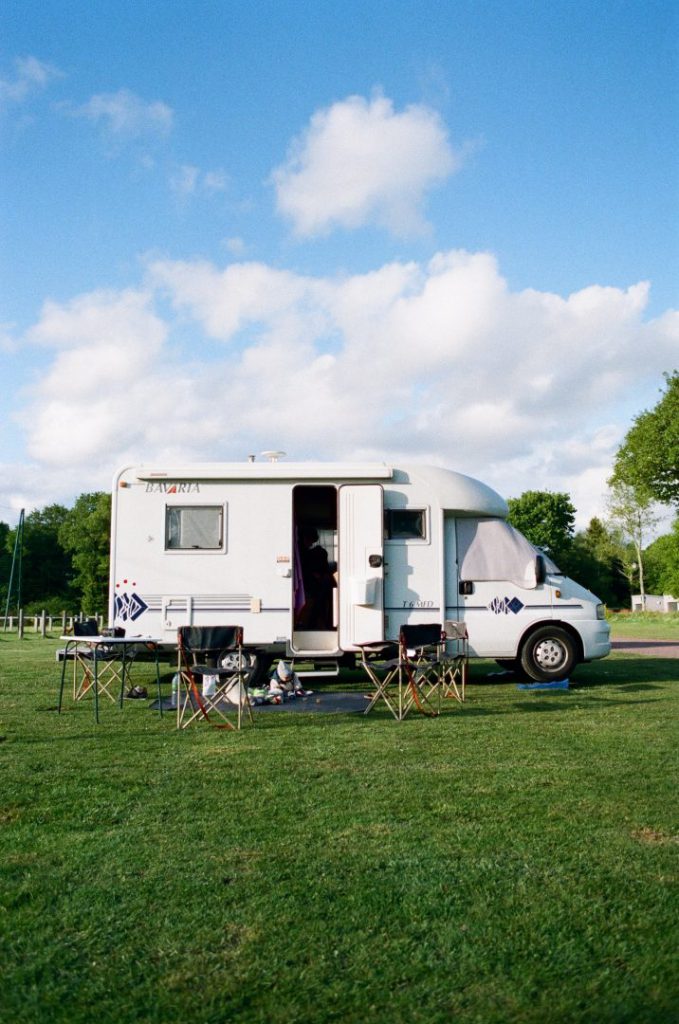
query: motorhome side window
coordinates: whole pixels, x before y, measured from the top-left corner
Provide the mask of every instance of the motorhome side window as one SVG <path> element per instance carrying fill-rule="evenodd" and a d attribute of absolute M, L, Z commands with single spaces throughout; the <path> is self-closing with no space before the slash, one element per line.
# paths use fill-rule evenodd
<path fill-rule="evenodd" d="M 166 506 L 166 550 L 221 550 L 223 546 L 223 532 L 224 510 L 223 506 Z"/>
<path fill-rule="evenodd" d="M 385 519 L 386 535 L 388 539 L 426 539 L 426 509 L 387 509 L 385 513 Z"/>

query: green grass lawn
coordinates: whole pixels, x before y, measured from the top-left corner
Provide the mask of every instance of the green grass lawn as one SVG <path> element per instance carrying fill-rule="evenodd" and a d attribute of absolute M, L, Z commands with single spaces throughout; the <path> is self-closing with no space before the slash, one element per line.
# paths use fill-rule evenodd
<path fill-rule="evenodd" d="M 670 614 L 642 612 L 622 612 L 609 615 L 608 620 L 611 626 L 612 638 L 621 639 L 631 637 L 642 639 L 679 640 L 679 614 Z"/>
<path fill-rule="evenodd" d="M 201 726 L 177 734 L 170 715 L 159 718 L 144 701 L 102 705 L 99 727 L 86 700 L 57 716 L 56 642 L 29 635 L 23 642 L 0 633 L 0 920 L 1 1020 L 11 1022 L 218 1024 L 225 1022 L 584 1022 L 676 1022 L 679 1014 L 677 861 L 679 832 L 676 814 L 678 662 L 620 655 L 579 669 L 568 692 L 527 692 L 489 676 L 490 663 L 475 664 L 465 706 L 454 705 L 436 720 L 413 716 L 398 724 L 386 712 L 367 716 L 266 713 L 239 735 Z M 152 686 L 152 667 L 135 665 L 136 681 Z"/>

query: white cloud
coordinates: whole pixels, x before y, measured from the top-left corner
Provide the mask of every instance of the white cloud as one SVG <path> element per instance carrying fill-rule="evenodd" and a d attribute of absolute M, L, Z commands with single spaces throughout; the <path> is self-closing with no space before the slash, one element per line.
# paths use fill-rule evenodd
<path fill-rule="evenodd" d="M 6 323 L 0 323 L 0 353 L 9 354 L 14 354 L 19 348 L 16 336 L 16 325 L 7 321 Z"/>
<path fill-rule="evenodd" d="M 210 196 L 216 193 L 225 191 L 228 187 L 228 178 L 224 171 L 201 171 L 198 167 L 191 165 L 181 165 L 170 178 L 170 187 L 180 198 L 186 198 L 197 195 Z"/>
<path fill-rule="evenodd" d="M 247 247 L 245 241 L 239 236 L 232 236 L 222 240 L 221 244 L 225 250 L 235 257 L 242 257 L 246 251 Z"/>
<path fill-rule="evenodd" d="M 28 341 L 57 350 L 54 360 L 36 387 L 26 418 L 29 456 L 48 466 L 97 465 L 116 451 L 123 451 L 128 438 L 138 438 L 158 369 L 157 361 L 166 339 L 167 327 L 151 309 L 151 296 L 143 292 L 129 290 L 121 292 L 96 292 L 76 298 L 68 305 L 46 302 L 41 319 L 29 333 Z M 164 407 L 164 402 L 153 398 L 152 407 L 156 416 Z M 168 385 L 178 394 L 181 390 L 180 381 Z"/>
<path fill-rule="evenodd" d="M 378 95 L 369 100 L 355 95 L 314 113 L 307 130 L 294 142 L 287 162 L 273 172 L 279 211 L 292 222 L 297 233 L 306 236 L 319 234 L 335 226 L 354 228 L 374 222 L 399 236 L 423 230 L 422 206 L 427 190 L 450 175 L 460 162 L 451 147 L 445 127 L 438 113 L 426 106 L 412 105 L 397 113 L 388 98 Z"/>
<path fill-rule="evenodd" d="M 316 293 L 324 290 L 323 282 L 272 268 L 260 263 L 234 263 L 222 272 L 206 261 L 159 261 L 150 266 L 150 282 L 168 290 L 177 309 L 189 309 L 210 337 L 228 341 L 244 328 L 255 324 L 267 331 L 284 332 L 290 335 L 293 325 L 298 334 L 308 333 L 303 324 L 306 312 L 313 322 L 323 314 L 323 305 Z"/>
<path fill-rule="evenodd" d="M 223 170 L 217 170 L 213 171 L 207 171 L 203 173 L 202 180 L 202 188 L 208 194 L 224 191 L 228 188 L 228 177 Z"/>
<path fill-rule="evenodd" d="M 85 104 L 70 110 L 73 116 L 81 117 L 101 127 L 107 137 L 120 140 L 136 138 L 142 136 L 165 136 L 172 130 L 173 110 L 162 101 L 146 101 L 128 89 L 122 88 L 116 92 L 93 95 Z"/>
<path fill-rule="evenodd" d="M 173 192 L 181 196 L 188 196 L 195 193 L 200 172 L 198 167 L 190 165 L 183 165 L 173 174 L 170 180 L 170 186 Z"/>
<path fill-rule="evenodd" d="M 0 79 L 0 108 L 5 105 L 22 103 L 32 94 L 43 89 L 53 80 L 62 76 L 62 72 L 52 65 L 41 61 L 32 56 L 14 59 L 14 74 L 10 77 Z"/>
<path fill-rule="evenodd" d="M 65 305 L 49 303 L 25 342 L 53 349 L 55 357 L 34 387 L 25 421 L 29 456 L 51 472 L 62 466 L 72 480 L 79 466 L 83 490 L 105 465 L 107 479 L 120 462 L 166 458 L 244 458 L 249 452 L 282 447 L 291 457 L 409 459 L 439 463 L 477 476 L 511 496 L 530 488 L 571 492 L 582 522 L 603 509 L 602 498 L 615 449 L 629 424 L 615 421 L 616 402 L 638 392 L 640 382 L 660 382 L 662 370 L 675 365 L 679 339 L 679 313 L 670 312 L 655 320 L 644 320 L 648 289 L 643 283 L 626 290 L 590 287 L 565 298 L 535 291 L 511 292 L 491 254 L 456 251 L 438 254 L 426 264 L 392 263 L 367 274 L 336 278 L 303 276 L 259 263 L 235 263 L 221 269 L 208 262 L 158 261 L 149 266 L 144 289 L 86 294 Z M 164 319 L 155 309 L 168 296 Z"/>

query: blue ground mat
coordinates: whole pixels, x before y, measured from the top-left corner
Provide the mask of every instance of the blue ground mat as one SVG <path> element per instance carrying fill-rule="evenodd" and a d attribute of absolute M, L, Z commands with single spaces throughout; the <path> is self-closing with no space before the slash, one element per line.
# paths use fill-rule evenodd
<path fill-rule="evenodd" d="M 542 691 L 565 690 L 569 690 L 569 679 L 564 680 L 536 682 L 528 683 L 521 683 L 517 684 L 517 689 L 522 690 L 537 690 Z"/>

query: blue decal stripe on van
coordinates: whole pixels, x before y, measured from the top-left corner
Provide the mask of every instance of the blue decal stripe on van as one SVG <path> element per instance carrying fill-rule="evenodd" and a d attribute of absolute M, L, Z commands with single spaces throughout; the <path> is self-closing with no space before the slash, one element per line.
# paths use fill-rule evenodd
<path fill-rule="evenodd" d="M 466 611 L 482 611 L 486 612 L 490 609 L 488 605 L 472 606 L 474 605 L 465 604 L 459 606 L 460 609 Z M 522 606 L 522 610 L 530 611 L 541 610 L 552 610 L 553 606 L 550 604 L 531 605 Z M 583 607 L 580 605 L 569 605 L 566 607 L 570 608 Z M 453 611 L 457 610 L 455 606 L 451 606 L 449 610 Z"/>
<path fill-rule="evenodd" d="M 517 614 L 523 609 L 524 605 L 516 596 L 511 599 L 507 597 L 502 598 L 496 596 L 490 602 L 488 606 L 495 615 L 512 613 Z"/>
<path fill-rule="evenodd" d="M 440 611 L 439 606 L 431 604 L 419 606 L 415 602 L 414 604 L 405 606 L 401 604 L 397 606 L 384 606 L 383 610 L 386 612 L 420 611 L 421 612 L 431 612 Z"/>

